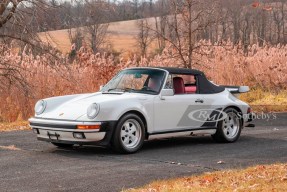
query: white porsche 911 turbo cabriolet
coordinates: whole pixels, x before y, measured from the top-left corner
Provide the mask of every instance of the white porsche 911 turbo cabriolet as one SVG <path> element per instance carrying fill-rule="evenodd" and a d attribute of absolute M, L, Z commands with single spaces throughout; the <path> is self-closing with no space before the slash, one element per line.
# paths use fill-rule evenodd
<path fill-rule="evenodd" d="M 249 87 L 245 86 L 234 87 L 230 86 L 219 86 L 214 84 L 207 79 L 203 72 L 196 70 L 180 68 L 173 68 L 147 67 L 145 68 L 134 68 L 126 69 L 120 72 L 96 93 L 63 96 L 44 99 L 37 102 L 35 106 L 35 117 L 29 119 L 30 125 L 37 136 L 38 140 L 47 141 L 59 147 L 70 147 L 74 145 L 95 145 L 110 146 L 117 151 L 123 153 L 134 153 L 141 148 L 145 140 L 168 137 L 198 135 L 211 135 L 213 139 L 219 142 L 235 142 L 240 136 L 241 130 L 247 126 L 253 126 L 251 109 L 248 104 L 238 99 L 236 95 L 249 91 Z"/>

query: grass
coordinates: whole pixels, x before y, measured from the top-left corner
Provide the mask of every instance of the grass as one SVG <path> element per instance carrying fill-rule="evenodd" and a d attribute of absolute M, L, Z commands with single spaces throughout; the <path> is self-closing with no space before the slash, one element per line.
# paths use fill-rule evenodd
<path fill-rule="evenodd" d="M 190 192 L 212 192 L 225 191 L 223 192 L 236 191 L 240 192 L 247 191 L 256 191 L 260 192 L 281 191 L 286 191 L 287 187 L 287 164 L 277 164 L 273 165 L 260 165 L 242 170 L 228 170 L 202 174 L 202 175 L 160 181 L 156 181 L 141 188 L 124 190 L 124 192 Z"/>
<path fill-rule="evenodd" d="M 286 112 L 287 110 L 287 90 L 282 90 L 278 92 L 270 91 L 264 91 L 261 89 L 254 89 L 247 93 L 241 95 L 240 98 L 241 99 L 246 102 L 252 106 L 253 111 L 258 112 Z"/>
<path fill-rule="evenodd" d="M 18 122 L 8 123 L 1 123 L 0 121 L 0 132 L 9 131 L 24 130 L 28 130 L 31 128 L 28 126 L 28 122 L 26 121 L 16 121 Z"/>

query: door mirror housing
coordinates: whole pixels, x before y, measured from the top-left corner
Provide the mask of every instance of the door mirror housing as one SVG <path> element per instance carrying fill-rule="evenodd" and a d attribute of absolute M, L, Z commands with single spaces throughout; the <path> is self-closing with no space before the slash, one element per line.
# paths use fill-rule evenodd
<path fill-rule="evenodd" d="M 160 93 L 161 97 L 166 96 L 174 96 L 174 90 L 172 89 L 162 89 L 161 94 Z"/>

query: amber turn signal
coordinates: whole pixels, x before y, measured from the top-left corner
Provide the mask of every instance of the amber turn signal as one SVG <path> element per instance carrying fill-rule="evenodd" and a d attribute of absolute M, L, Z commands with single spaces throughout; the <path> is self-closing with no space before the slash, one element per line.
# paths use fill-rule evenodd
<path fill-rule="evenodd" d="M 78 125 L 77 128 L 80 129 L 100 129 L 100 125 Z"/>

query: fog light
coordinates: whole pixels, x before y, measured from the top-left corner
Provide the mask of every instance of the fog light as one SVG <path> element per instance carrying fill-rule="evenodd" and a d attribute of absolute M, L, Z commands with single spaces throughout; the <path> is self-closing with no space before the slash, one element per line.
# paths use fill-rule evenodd
<path fill-rule="evenodd" d="M 81 139 L 85 139 L 85 137 L 84 133 L 76 132 L 73 133 L 74 138 Z"/>
<path fill-rule="evenodd" d="M 33 131 L 35 134 L 39 134 L 39 130 L 34 128 Z"/>

